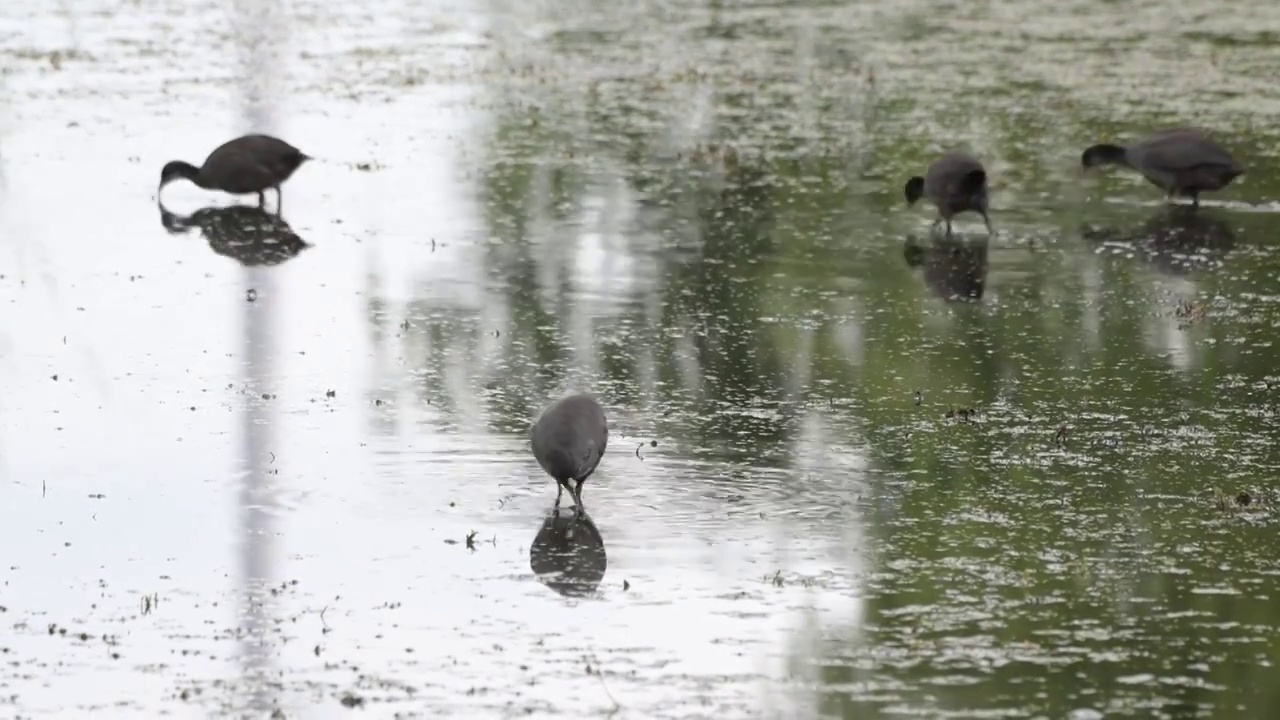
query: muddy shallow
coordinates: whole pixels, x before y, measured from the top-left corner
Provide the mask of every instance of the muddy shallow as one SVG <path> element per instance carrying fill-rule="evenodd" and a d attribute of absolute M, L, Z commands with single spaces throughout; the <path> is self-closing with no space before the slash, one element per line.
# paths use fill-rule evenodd
<path fill-rule="evenodd" d="M 405 3 L 200 6 L 173 1 L 125 5 L 17 2 L 0 37 L 0 715 L 24 717 L 341 717 L 511 717 L 1266 717 L 1280 709 L 1276 427 L 1280 388 L 1274 343 L 1280 318 L 1277 112 L 1280 10 L 1249 0 L 1228 15 L 1212 4 L 1071 2 L 1046 15 L 1038 4 L 775 4 Z M 1080 178 L 1079 151 L 1178 121 L 1213 127 L 1250 172 L 1195 215 L 1165 207 L 1159 191 L 1120 171 Z M 154 193 L 165 160 L 199 161 L 215 144 L 249 128 L 279 133 L 319 159 L 289 181 L 279 219 L 183 183 Z M 556 490 L 528 453 L 527 427 L 553 398 L 577 388 L 596 392 L 611 418 L 610 450 L 584 492 L 590 522 L 548 518 Z M 928 235 L 929 211 L 904 209 L 901 185 L 937 152 L 957 145 L 980 153 L 992 173 L 994 238 L 966 217 L 954 242 Z"/>

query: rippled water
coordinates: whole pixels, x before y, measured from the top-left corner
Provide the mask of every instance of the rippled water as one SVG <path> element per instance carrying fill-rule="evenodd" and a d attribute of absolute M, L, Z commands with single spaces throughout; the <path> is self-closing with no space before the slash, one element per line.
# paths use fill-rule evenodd
<path fill-rule="evenodd" d="M 1276 712 L 1280 553 L 1273 516 L 1280 375 L 1273 350 L 1280 309 L 1278 99 L 1280 6 L 1251 0 L 1226 8 L 1206 2 L 934 3 L 406 3 L 18 3 L 0 19 L 0 691 L 0 710 L 21 717 L 343 717 L 362 708 L 378 717 L 1216 717 L 1268 717 Z M 1212 127 L 1249 173 L 1190 214 L 1131 173 L 1079 173 L 1081 150 L 1177 123 Z M 219 142 L 250 129 L 278 133 L 318 159 L 289 180 L 281 219 L 179 183 L 154 196 L 160 166 L 175 157 L 198 163 Z M 595 392 L 611 419 L 610 451 L 586 487 L 588 520 L 549 517 L 556 488 L 528 453 L 527 430 L 543 407 L 574 389 Z M 943 149 L 973 150 L 992 174 L 994 238 L 967 216 L 950 242 L 928 234 L 929 211 L 904 208 L 902 185 Z"/>

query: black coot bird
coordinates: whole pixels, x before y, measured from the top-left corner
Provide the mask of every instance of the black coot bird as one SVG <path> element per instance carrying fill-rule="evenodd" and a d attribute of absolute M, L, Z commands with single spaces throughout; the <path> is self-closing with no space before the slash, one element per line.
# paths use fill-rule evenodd
<path fill-rule="evenodd" d="M 1089 147 L 1082 153 L 1082 165 L 1084 169 L 1111 164 L 1127 166 L 1137 171 L 1153 184 L 1166 191 L 1169 201 L 1176 196 L 1190 197 L 1197 208 L 1200 193 L 1220 190 L 1245 173 L 1243 166 L 1236 162 L 1227 151 L 1201 131 L 1187 128 L 1179 128 L 1159 132 L 1137 143 L 1127 146 L 1100 144 Z"/>
<path fill-rule="evenodd" d="M 172 161 L 163 166 L 160 183 L 160 189 L 170 182 L 182 178 L 188 179 L 201 188 L 221 191 L 233 194 L 257 194 L 260 206 L 265 203 L 264 190 L 276 189 L 279 210 L 282 203 L 281 185 L 306 161 L 312 159 L 290 144 L 272 136 L 253 134 L 230 140 L 212 151 L 199 169 L 185 161 Z"/>
<path fill-rule="evenodd" d="M 558 492 L 554 507 L 558 509 L 564 489 L 569 489 L 576 505 L 576 516 L 581 517 L 584 511 L 581 494 L 584 482 L 595 470 L 606 449 L 608 436 L 607 420 L 601 407 L 591 396 L 580 394 L 564 398 L 546 410 L 532 428 L 531 435 L 533 454 L 542 468 L 558 482 Z M 570 485 L 571 480 L 576 482 L 576 486 Z"/>
<path fill-rule="evenodd" d="M 923 196 L 935 205 L 940 217 L 934 224 L 945 221 L 947 234 L 952 233 L 951 221 L 954 216 L 966 211 L 977 212 L 982 216 L 988 232 L 992 232 L 988 214 L 988 203 L 987 174 L 981 162 L 967 153 L 951 152 L 945 154 L 930 164 L 924 177 L 916 176 L 909 179 L 905 186 L 905 194 L 908 205 L 913 205 Z"/>

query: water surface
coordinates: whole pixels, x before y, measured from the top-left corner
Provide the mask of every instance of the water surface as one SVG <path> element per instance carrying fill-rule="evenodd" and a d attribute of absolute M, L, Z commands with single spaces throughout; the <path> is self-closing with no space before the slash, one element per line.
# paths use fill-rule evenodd
<path fill-rule="evenodd" d="M 1277 711 L 1276 411 L 1277 226 L 1280 10 L 1268 3 L 1026 3 L 513 3 L 101 3 L 13 3 L 0 34 L 0 548 L 0 706 L 19 717 L 344 717 L 361 707 L 379 717 L 1268 717 Z M 1135 175 L 1079 174 L 1082 149 L 1183 122 L 1212 128 L 1250 171 L 1191 215 Z M 175 183 L 155 202 L 159 167 L 172 158 L 197 162 L 222 140 L 251 129 L 278 133 L 318 158 L 289 181 L 281 218 L 229 206 L 234 200 Z M 584 492 L 590 522 L 548 518 L 555 488 L 529 455 L 526 431 L 539 412 L 564 392 L 594 391 L 611 418 L 610 450 Z M 994 237 L 966 217 L 951 241 L 929 235 L 930 211 L 904 208 L 902 185 L 941 150 L 973 150 L 992 174 Z"/>

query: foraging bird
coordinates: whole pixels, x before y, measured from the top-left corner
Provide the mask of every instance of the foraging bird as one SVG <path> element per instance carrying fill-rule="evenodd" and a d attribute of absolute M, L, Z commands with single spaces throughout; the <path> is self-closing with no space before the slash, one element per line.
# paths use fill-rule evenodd
<path fill-rule="evenodd" d="M 312 159 L 288 143 L 272 136 L 254 134 L 240 137 L 227 142 L 212 151 L 199 169 L 184 161 L 172 161 L 163 166 L 159 189 L 177 179 L 184 178 L 205 189 L 219 190 L 233 194 L 258 194 L 259 206 L 265 203 L 264 190 L 276 189 L 278 202 L 277 213 L 282 205 L 281 185 L 306 161 Z"/>
<path fill-rule="evenodd" d="M 1194 207 L 1198 207 L 1198 197 L 1200 193 L 1220 190 L 1244 173 L 1244 168 L 1232 158 L 1228 152 L 1202 132 L 1194 129 L 1180 128 L 1160 132 L 1129 146 L 1102 144 L 1091 146 L 1083 152 L 1081 161 L 1084 169 L 1110 164 L 1124 165 L 1138 171 L 1149 181 L 1167 192 L 1167 197 L 1171 202 L 1176 195 L 1192 197 Z"/>
<path fill-rule="evenodd" d="M 966 153 L 953 152 L 945 154 L 930 164 L 924 177 L 916 176 L 909 179 L 905 186 L 905 193 L 908 206 L 913 206 L 923 195 L 937 207 L 939 218 L 934 224 L 945 221 L 947 234 L 952 234 L 951 221 L 954 216 L 966 211 L 978 212 L 983 218 L 989 234 L 992 230 L 988 215 L 988 205 L 987 174 L 980 161 Z"/>
<path fill-rule="evenodd" d="M 608 436 L 607 422 L 601 406 L 591 396 L 580 394 L 564 398 L 547 409 L 533 427 L 531 432 L 532 448 L 535 457 L 542 468 L 558 482 L 558 492 L 554 507 L 558 509 L 564 489 L 569 489 L 576 503 L 576 513 L 579 518 L 584 512 L 581 495 L 584 482 L 595 470 L 606 449 Z M 576 481 L 576 486 L 569 485 L 571 480 Z"/>

